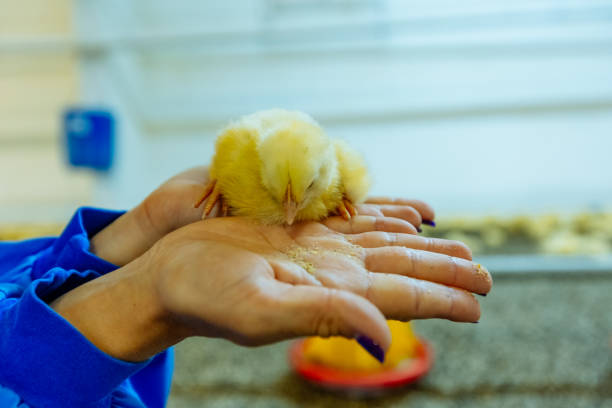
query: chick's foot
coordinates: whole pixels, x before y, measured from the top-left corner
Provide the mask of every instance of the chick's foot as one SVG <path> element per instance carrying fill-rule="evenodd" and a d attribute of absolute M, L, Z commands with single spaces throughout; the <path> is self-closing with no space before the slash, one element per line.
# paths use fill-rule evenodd
<path fill-rule="evenodd" d="M 348 221 L 349 220 L 353 217 L 357 215 L 357 210 L 349 199 L 343 198 L 342 202 L 339 205 L 337 210 L 340 215 L 346 220 Z"/>
<path fill-rule="evenodd" d="M 206 199 L 211 193 L 216 186 L 216 180 L 211 180 L 205 187 L 205 189 L 203 193 L 196 203 L 194 204 L 194 208 L 198 208 Z"/>
<path fill-rule="evenodd" d="M 228 211 L 227 203 L 224 202 L 217 183 L 216 180 L 211 180 L 206 187 L 202 195 L 199 200 L 195 203 L 194 207 L 197 208 L 206 200 L 206 202 L 202 216 L 202 219 L 205 219 L 211 212 L 217 202 L 219 202 L 222 216 L 227 216 Z"/>

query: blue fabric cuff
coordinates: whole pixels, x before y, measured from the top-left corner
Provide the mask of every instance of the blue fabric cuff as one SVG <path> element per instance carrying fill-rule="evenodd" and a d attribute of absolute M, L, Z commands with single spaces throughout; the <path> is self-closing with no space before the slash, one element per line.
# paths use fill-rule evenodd
<path fill-rule="evenodd" d="M 151 360 L 139 363 L 132 363 L 119 360 L 99 350 L 66 320 L 50 308 L 42 299 L 57 291 L 65 291 L 66 287 L 76 287 L 100 275 L 92 271 L 81 272 L 58 269 L 50 271 L 45 277 L 34 282 L 27 288 L 19 302 L 4 312 L 2 335 L 0 339 L 0 360 L 3 366 L 0 372 L 0 383 L 14 391 L 32 406 L 55 407 L 89 406 L 108 397 L 111 391 L 127 378 L 146 366 Z M 10 356 L 1 355 L 9 352 Z"/>
<path fill-rule="evenodd" d="M 93 270 L 102 275 L 118 268 L 116 266 L 102 259 L 89 252 L 90 244 L 89 239 L 124 213 L 124 211 L 117 211 L 85 207 L 81 207 L 76 212 L 62 233 L 50 248 L 46 249 L 42 255 L 38 258 L 33 266 L 32 276 L 33 280 L 41 277 L 52 268 L 58 266 L 64 269 L 73 269 L 81 271 Z"/>

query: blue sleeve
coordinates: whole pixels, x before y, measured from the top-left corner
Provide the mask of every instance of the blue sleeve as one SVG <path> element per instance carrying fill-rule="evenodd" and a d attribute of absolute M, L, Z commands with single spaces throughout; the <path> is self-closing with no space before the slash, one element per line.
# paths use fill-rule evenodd
<path fill-rule="evenodd" d="M 132 363 L 118 360 L 99 350 L 64 319 L 48 306 L 48 302 L 78 286 L 118 268 L 89 252 L 89 238 L 121 215 L 121 212 L 84 208 L 80 208 L 58 238 L 45 238 L 19 242 L 0 242 L 0 407 L 144 407 L 163 407 L 169 391 L 172 362 L 171 350 L 144 362 Z"/>

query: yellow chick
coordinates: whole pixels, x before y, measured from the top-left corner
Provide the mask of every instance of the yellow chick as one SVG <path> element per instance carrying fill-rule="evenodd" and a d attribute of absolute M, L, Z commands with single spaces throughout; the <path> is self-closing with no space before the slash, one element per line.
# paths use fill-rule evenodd
<path fill-rule="evenodd" d="M 207 198 L 203 218 L 209 215 L 216 203 L 219 201 L 222 215 L 229 214 L 253 218 L 267 224 L 291 224 L 296 221 L 319 220 L 335 212 L 348 219 L 357 214 L 353 204 L 364 201 L 370 185 L 368 172 L 361 156 L 341 141 L 330 139 L 319 125 L 308 115 L 301 112 L 273 109 L 255 113 L 244 117 L 222 130 L 217 139 L 215 153 L 210 169 L 211 181 L 195 206 L 201 205 Z"/>

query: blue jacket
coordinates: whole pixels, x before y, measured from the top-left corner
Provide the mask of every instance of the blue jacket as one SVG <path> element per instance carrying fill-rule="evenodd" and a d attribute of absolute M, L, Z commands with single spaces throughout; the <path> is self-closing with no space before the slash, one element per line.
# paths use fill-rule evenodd
<path fill-rule="evenodd" d="M 164 407 L 169 392 L 173 367 L 173 354 L 171 348 L 144 362 L 138 363 L 125 362 L 112 357 L 99 350 L 64 319 L 50 308 L 47 303 L 77 286 L 118 268 L 88 252 L 90 237 L 120 216 L 122 212 L 85 208 L 80 208 L 59 237 L 34 239 L 21 242 L 0 242 L 0 407 Z"/>

